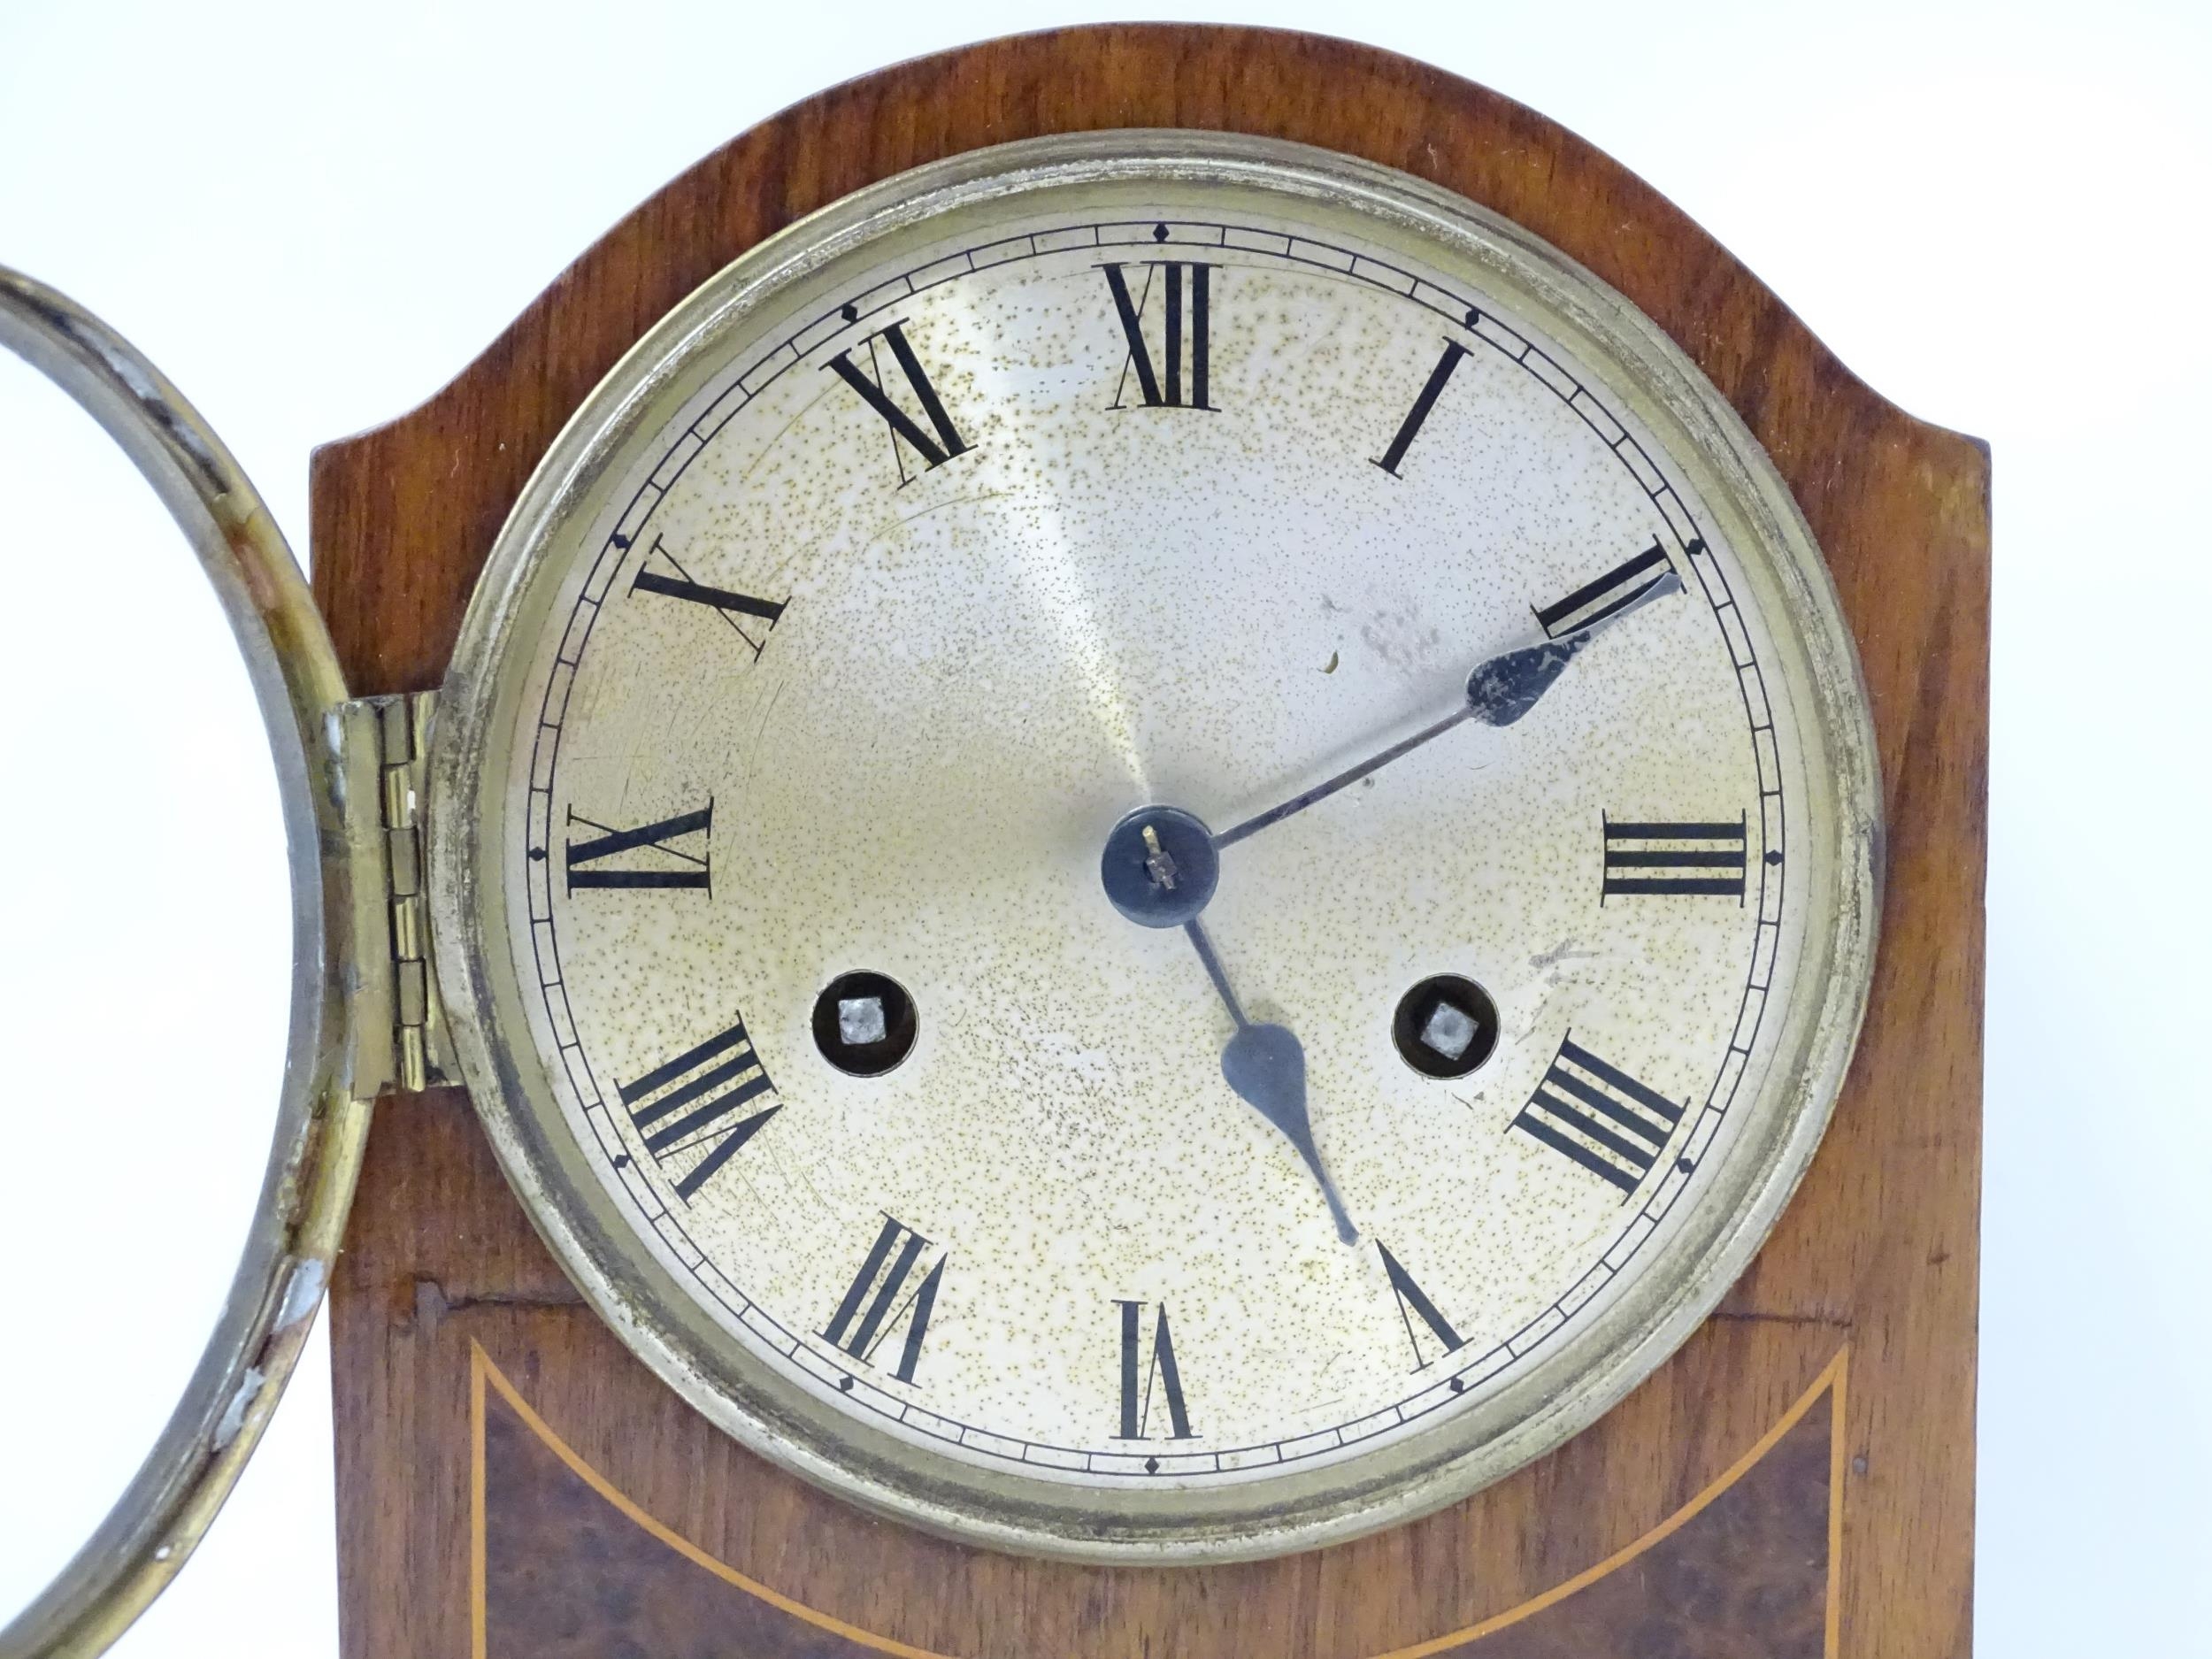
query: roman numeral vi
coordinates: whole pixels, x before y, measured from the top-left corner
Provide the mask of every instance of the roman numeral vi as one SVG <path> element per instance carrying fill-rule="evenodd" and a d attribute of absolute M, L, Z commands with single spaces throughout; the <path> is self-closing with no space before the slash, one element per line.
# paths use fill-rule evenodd
<path fill-rule="evenodd" d="M 1532 1097 L 1509 1127 L 1532 1137 L 1626 1193 L 1632 1194 L 1658 1158 L 1685 1109 L 1575 1043 L 1571 1035 L 1563 1040 L 1553 1064 Z"/>
<path fill-rule="evenodd" d="M 1167 1439 L 1193 1438 L 1166 1308 L 1160 1304 L 1153 1325 L 1149 1363 L 1145 1363 L 1143 1352 L 1143 1301 L 1117 1301 L 1120 1321 L 1120 1426 L 1117 1440 L 1147 1440 L 1156 1383 L 1165 1406 L 1171 1430 Z"/>

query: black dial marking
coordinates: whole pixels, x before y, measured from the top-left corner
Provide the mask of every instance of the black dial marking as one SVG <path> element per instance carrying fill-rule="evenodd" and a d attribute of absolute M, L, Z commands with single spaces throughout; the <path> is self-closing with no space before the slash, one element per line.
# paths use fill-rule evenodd
<path fill-rule="evenodd" d="M 1142 1350 L 1143 1302 L 1119 1300 L 1120 1346 L 1120 1428 L 1116 1440 L 1148 1440 L 1154 1385 L 1157 1384 L 1167 1409 L 1171 1439 L 1194 1439 L 1173 1348 L 1167 1309 L 1161 1303 L 1155 1319 L 1149 1363 L 1145 1362 Z"/>
<path fill-rule="evenodd" d="M 864 338 L 859 344 L 868 353 L 869 367 L 864 371 L 852 361 L 852 348 L 833 357 L 825 368 L 834 373 L 887 423 L 893 435 L 892 449 L 902 488 L 910 479 L 898 442 L 902 439 L 923 460 L 926 471 L 967 451 L 970 446 L 957 429 L 904 333 L 902 319 Z M 907 387 L 933 431 L 933 437 L 895 402 L 887 388 L 877 348 L 879 341 L 887 349 Z"/>
<path fill-rule="evenodd" d="M 1603 817 L 1604 870 L 1601 902 L 1614 895 L 1733 895 L 1741 904 L 1746 895 L 1747 820 L 1741 814 L 1735 823 L 1617 821 Z"/>
<path fill-rule="evenodd" d="M 1403 1322 L 1415 1362 L 1413 1370 L 1417 1371 L 1433 1362 L 1425 1356 L 1412 1323 L 1417 1313 L 1442 1349 L 1435 1358 L 1440 1358 L 1463 1347 L 1463 1340 L 1388 1248 L 1379 1239 L 1377 1246 Z"/>
<path fill-rule="evenodd" d="M 1128 349 L 1111 408 L 1122 410 L 1129 375 L 1133 372 L 1144 407 L 1186 407 L 1210 411 L 1209 377 L 1211 266 L 1203 263 L 1146 262 L 1143 283 L 1133 298 L 1125 274 L 1129 267 L 1118 263 L 1102 266 Z M 1156 277 L 1163 291 L 1163 364 L 1156 365 L 1144 334 L 1142 319 Z M 1184 376 L 1187 344 L 1188 380 Z"/>
<path fill-rule="evenodd" d="M 1563 1039 L 1551 1068 L 1509 1128 L 1522 1131 L 1614 1185 L 1624 1194 L 1632 1194 L 1656 1160 L 1685 1109 L 1574 1043 L 1571 1035 Z"/>
<path fill-rule="evenodd" d="M 1668 577 L 1673 566 L 1656 538 L 1649 548 L 1552 604 L 1533 611 L 1546 635 L 1555 639 L 1578 632 L 1632 604 Z"/>
<path fill-rule="evenodd" d="M 678 1155 L 707 1148 L 706 1153 L 674 1182 L 677 1193 L 687 1202 L 782 1109 L 780 1103 L 735 1121 L 740 1108 L 773 1088 L 741 1021 L 628 1084 L 618 1086 L 618 1093 L 646 1148 L 665 1169 Z"/>
<path fill-rule="evenodd" d="M 1448 342 L 1445 349 L 1430 373 L 1409 411 L 1381 457 L 1373 463 L 1394 477 L 1400 476 L 1399 466 L 1431 413 L 1438 399 L 1458 364 L 1468 355 L 1465 348 L 1455 342 Z"/>
<path fill-rule="evenodd" d="M 766 642 L 766 633 L 772 630 L 787 607 L 787 602 L 770 601 L 695 582 L 667 550 L 657 533 L 632 582 L 630 591 L 664 595 L 707 607 L 718 612 L 751 650 L 757 662 Z M 757 641 L 736 618 L 740 616 L 758 619 L 767 624 Z M 656 555 L 676 573 L 672 577 L 650 568 Z"/>
<path fill-rule="evenodd" d="M 571 894 L 582 889 L 710 889 L 712 799 L 704 808 L 634 828 L 619 830 L 580 816 L 572 806 L 567 814 L 572 833 L 565 849 L 567 887 Z M 642 867 L 590 868 L 629 853 L 646 853 Z M 579 841 L 572 833 L 578 825 L 598 833 Z M 701 838 L 695 852 L 683 843 L 694 835 Z"/>
<path fill-rule="evenodd" d="M 833 1346 L 866 1365 L 876 1348 L 904 1318 L 907 1325 L 900 1361 L 894 1373 L 900 1381 L 911 1384 L 949 1253 L 941 1254 L 910 1292 L 905 1288 L 930 1241 L 887 1213 L 884 1223 L 843 1300 L 820 1335 Z"/>

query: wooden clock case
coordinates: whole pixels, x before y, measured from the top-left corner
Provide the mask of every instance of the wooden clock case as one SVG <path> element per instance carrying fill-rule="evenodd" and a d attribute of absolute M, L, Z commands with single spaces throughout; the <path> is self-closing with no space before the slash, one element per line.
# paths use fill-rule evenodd
<path fill-rule="evenodd" d="M 1647 185 L 1546 119 L 1480 87 L 1376 49 L 1291 34 L 1210 27 L 1110 25 L 1000 40 L 904 64 L 817 96 L 748 130 L 653 196 L 576 262 L 445 390 L 402 420 L 316 451 L 311 480 L 313 588 L 357 696 L 435 687 L 486 554 L 533 465 L 588 392 L 655 320 L 764 235 L 861 187 L 944 156 L 1036 134 L 1133 127 L 1233 130 L 1315 144 L 1400 169 L 1466 196 L 1552 242 L 1634 302 L 1698 364 L 1766 447 L 1821 542 L 1859 648 L 1878 733 L 1888 829 L 1881 945 L 1865 1030 L 1824 1147 L 1769 1243 L 1708 1324 L 1622 1405 L 1561 1450 L 1450 1509 L 1381 1534 L 1307 1555 L 1206 1569 L 1096 1568 L 989 1554 L 868 1517 L 761 1461 L 696 1416 L 625 1349 L 562 1276 L 509 1190 L 460 1088 L 381 1098 L 332 1302 L 343 1655 L 349 1659 L 910 1655 L 926 1659 L 1356 1659 L 1845 1655 L 1929 1659 L 1970 1650 L 1989 600 L 1989 457 L 1981 443 L 1907 417 L 1855 379 L 1768 289 Z"/>

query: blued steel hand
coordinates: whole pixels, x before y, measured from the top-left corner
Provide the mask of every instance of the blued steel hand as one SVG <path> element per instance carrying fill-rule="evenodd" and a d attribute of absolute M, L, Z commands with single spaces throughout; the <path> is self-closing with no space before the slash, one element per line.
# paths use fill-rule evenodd
<path fill-rule="evenodd" d="M 1559 679 L 1570 663 L 1597 634 L 1656 598 L 1681 590 L 1681 580 L 1671 570 L 1626 603 L 1571 634 L 1543 640 L 1488 657 L 1468 675 L 1463 703 L 1450 714 L 1370 757 L 1286 801 L 1214 836 L 1216 849 L 1225 848 L 1329 797 L 1469 720 L 1502 728 L 1524 718 Z"/>
<path fill-rule="evenodd" d="M 1288 1140 L 1308 1166 L 1326 1201 L 1340 1240 L 1348 1245 L 1359 1237 L 1314 1144 L 1307 1106 L 1304 1052 L 1297 1037 L 1286 1025 L 1249 1022 L 1231 987 L 1225 972 L 1200 922 L 1194 917 L 1183 925 L 1236 1027 L 1221 1056 L 1222 1072 L 1232 1088 Z"/>

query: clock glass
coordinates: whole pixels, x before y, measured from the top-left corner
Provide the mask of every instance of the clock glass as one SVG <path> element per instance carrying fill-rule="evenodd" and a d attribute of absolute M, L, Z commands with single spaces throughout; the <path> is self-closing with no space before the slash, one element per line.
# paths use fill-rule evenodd
<path fill-rule="evenodd" d="M 1855 1032 L 1872 945 L 1877 798 L 1863 695 L 1820 557 L 1755 442 L 1664 336 L 1594 278 L 1520 232 L 1413 180 L 1305 150 L 1188 134 L 1116 134 L 987 152 L 879 187 L 760 246 L 657 326 L 590 399 L 530 485 L 495 551 L 438 713 L 431 817 L 443 992 L 492 1137 L 546 1236 L 624 1337 L 703 1410 L 765 1453 L 877 1509 L 996 1546 L 1107 1558 L 1256 1555 L 1340 1537 L 1446 1502 L 1582 1427 L 1673 1348 L 1743 1267 L 1813 1152 Z"/>

